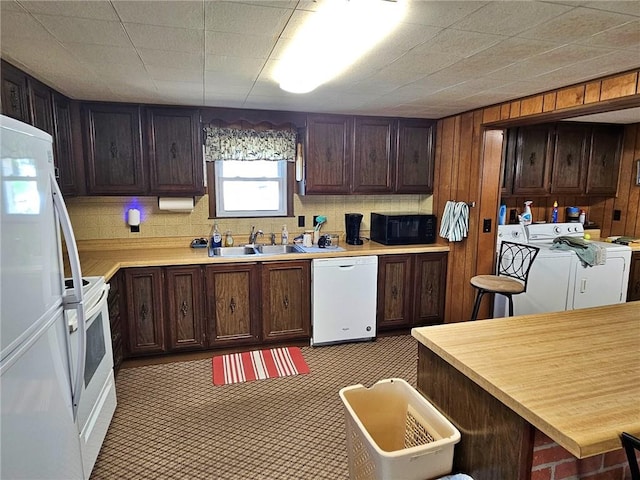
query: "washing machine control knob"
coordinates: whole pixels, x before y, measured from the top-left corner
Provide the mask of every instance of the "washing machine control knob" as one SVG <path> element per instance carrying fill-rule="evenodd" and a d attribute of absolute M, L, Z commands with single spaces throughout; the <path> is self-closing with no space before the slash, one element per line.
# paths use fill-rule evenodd
<path fill-rule="evenodd" d="M 555 226 L 557 227 L 554 227 L 554 233 L 559 234 L 561 233 L 561 228 L 559 226 Z"/>

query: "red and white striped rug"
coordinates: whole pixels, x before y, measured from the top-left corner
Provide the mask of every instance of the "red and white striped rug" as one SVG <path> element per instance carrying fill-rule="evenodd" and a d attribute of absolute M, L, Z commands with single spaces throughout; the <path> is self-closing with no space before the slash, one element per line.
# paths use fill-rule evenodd
<path fill-rule="evenodd" d="M 309 373 L 309 369 L 302 355 L 300 348 L 296 347 L 285 347 L 265 350 L 245 352 L 212 357 L 213 373 L 213 385 L 222 385 L 246 382 L 255 380 L 304 374 Z"/>

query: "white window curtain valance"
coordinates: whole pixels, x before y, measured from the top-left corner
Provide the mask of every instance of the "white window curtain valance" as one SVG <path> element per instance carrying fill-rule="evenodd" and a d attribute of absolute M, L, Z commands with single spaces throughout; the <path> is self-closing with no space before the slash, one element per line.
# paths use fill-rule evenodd
<path fill-rule="evenodd" d="M 296 129 L 278 130 L 254 130 L 214 127 L 206 127 L 205 149 L 204 153 L 206 161 L 226 160 L 248 161 L 263 160 L 277 161 L 284 160 L 294 162 L 296 153 Z"/>

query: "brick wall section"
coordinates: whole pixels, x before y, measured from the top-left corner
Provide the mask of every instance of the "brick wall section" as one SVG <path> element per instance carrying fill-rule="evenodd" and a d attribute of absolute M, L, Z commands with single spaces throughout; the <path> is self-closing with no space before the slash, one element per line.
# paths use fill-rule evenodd
<path fill-rule="evenodd" d="M 582 459 L 578 459 L 540 431 L 536 431 L 534 445 L 531 480 L 630 480 L 630 474 L 626 457 L 622 449 L 604 454 Z"/>

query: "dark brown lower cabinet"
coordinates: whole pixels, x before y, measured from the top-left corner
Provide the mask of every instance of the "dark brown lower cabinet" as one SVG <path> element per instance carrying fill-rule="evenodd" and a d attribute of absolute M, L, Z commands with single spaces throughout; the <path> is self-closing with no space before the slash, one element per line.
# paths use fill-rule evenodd
<path fill-rule="evenodd" d="M 123 330 L 122 313 L 124 310 L 122 303 L 124 299 L 122 293 L 122 273 L 118 272 L 109 282 L 110 287 L 108 299 L 108 305 L 110 325 L 114 370 L 114 374 L 117 374 L 124 357 L 123 346 Z"/>
<path fill-rule="evenodd" d="M 437 324 L 444 322 L 444 311 L 447 259 L 447 252 L 379 256 L 378 269 L 377 329 L 381 331 Z"/>
<path fill-rule="evenodd" d="M 260 315 L 259 311 L 260 293 L 260 286 L 259 265 L 255 263 L 219 265 L 210 265 L 205 267 L 205 285 L 208 325 L 208 346 L 213 347 L 231 345 L 254 344 L 259 342 L 260 335 L 259 328 Z"/>
<path fill-rule="evenodd" d="M 635 251 L 637 252 L 632 252 L 632 257 L 631 262 L 627 296 L 627 302 L 640 300 L 640 251 Z"/>
<path fill-rule="evenodd" d="M 203 294 L 203 275 L 201 266 L 165 267 L 165 279 L 167 307 L 165 315 L 168 337 L 168 343 L 167 347 L 169 351 L 190 350 L 201 349 L 205 348 L 205 320 Z"/>
<path fill-rule="evenodd" d="M 310 261 L 284 261 L 282 262 L 267 262 L 262 264 L 262 318 L 263 340 L 294 339 L 304 339 L 310 337 Z"/>
<path fill-rule="evenodd" d="M 131 356 L 162 353 L 166 352 L 164 329 L 163 273 L 161 267 L 145 267 L 141 268 L 131 268 L 125 270 L 125 282 L 127 294 L 127 354 Z"/>

